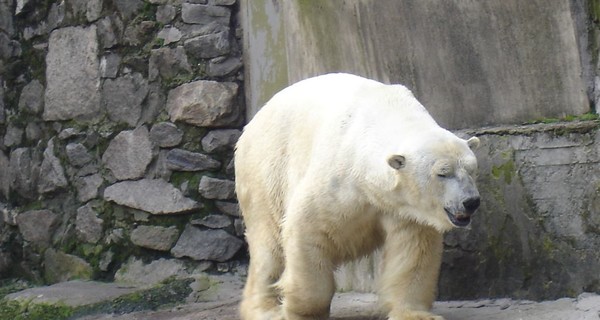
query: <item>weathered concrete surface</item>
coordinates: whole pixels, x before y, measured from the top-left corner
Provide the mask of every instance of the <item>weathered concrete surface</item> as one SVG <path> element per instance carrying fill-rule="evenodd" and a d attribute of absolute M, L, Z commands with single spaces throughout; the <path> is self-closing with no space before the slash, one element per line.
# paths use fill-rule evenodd
<path fill-rule="evenodd" d="M 275 94 L 289 83 L 287 67 L 286 47 L 286 34 L 284 30 L 285 21 L 282 14 L 282 1 L 262 0 L 240 0 L 241 8 L 240 13 L 242 17 L 244 46 L 245 89 L 246 99 L 246 113 L 248 121 L 259 110 L 261 106 Z"/>
<path fill-rule="evenodd" d="M 582 76 L 589 63 L 585 58 L 585 45 L 578 46 L 585 35 L 578 28 L 573 1 L 565 0 L 551 1 L 537 0 L 524 2 L 516 0 L 490 2 L 438 1 L 375 1 L 343 2 L 329 1 L 313 2 L 297 1 L 245 1 L 243 10 L 245 37 L 246 86 L 250 117 L 276 91 L 293 82 L 322 73 L 345 71 L 392 83 L 401 83 L 408 86 L 444 128 L 461 128 L 495 124 L 518 123 L 534 119 L 584 113 L 590 111 L 587 93 L 589 79 Z"/>
<path fill-rule="evenodd" d="M 600 296 L 586 293 L 576 298 L 565 298 L 553 301 L 538 302 L 506 299 L 465 301 L 436 302 L 432 311 L 450 320 L 566 320 L 597 320 L 600 315 Z M 243 281 L 239 276 L 209 276 L 210 281 L 192 284 L 195 290 L 188 298 L 189 303 L 155 311 L 132 312 L 124 314 L 96 314 L 79 317 L 77 319 L 94 320 L 198 320 L 235 320 L 239 319 L 238 309 Z M 29 289 L 9 296 L 8 299 L 33 299 L 34 303 L 44 302 L 53 303 L 60 301 L 70 306 L 78 306 L 113 300 L 119 296 L 139 290 L 135 287 L 125 287 L 113 284 L 74 281 L 45 288 Z M 379 320 L 376 295 L 367 293 L 347 292 L 337 294 L 333 297 L 330 320 Z"/>

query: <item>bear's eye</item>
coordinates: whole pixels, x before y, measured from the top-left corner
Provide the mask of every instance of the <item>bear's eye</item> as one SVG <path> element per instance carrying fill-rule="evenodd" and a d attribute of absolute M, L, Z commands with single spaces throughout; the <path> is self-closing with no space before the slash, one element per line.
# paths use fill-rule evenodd
<path fill-rule="evenodd" d="M 439 169 L 441 170 L 437 171 L 437 176 L 440 178 L 449 178 L 453 176 L 453 172 L 452 168 L 445 166 L 441 168 Z"/>

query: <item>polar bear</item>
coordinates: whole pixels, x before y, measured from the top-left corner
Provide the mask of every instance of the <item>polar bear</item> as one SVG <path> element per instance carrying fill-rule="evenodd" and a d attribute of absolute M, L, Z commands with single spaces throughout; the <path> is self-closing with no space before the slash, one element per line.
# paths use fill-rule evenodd
<path fill-rule="evenodd" d="M 243 320 L 304 319 L 327 319 L 335 289 L 334 271 L 341 263 L 362 257 L 378 249 L 383 250 L 383 262 L 378 293 L 382 308 L 389 319 L 443 319 L 429 312 L 435 297 L 443 247 L 442 233 L 452 228 L 467 226 L 481 200 L 473 178 L 478 166 L 472 150 L 480 144 L 476 136 L 465 141 L 439 126 L 408 89 L 400 85 L 388 85 L 350 74 L 329 74 L 301 81 L 279 92 L 261 109 L 245 128 L 236 146 L 235 159 L 236 189 L 245 224 L 250 256 L 250 266 L 240 309 Z"/>

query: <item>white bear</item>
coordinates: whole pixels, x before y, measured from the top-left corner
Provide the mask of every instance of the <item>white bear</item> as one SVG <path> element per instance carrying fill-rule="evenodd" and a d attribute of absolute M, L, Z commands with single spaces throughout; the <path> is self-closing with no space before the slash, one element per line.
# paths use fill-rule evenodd
<path fill-rule="evenodd" d="M 438 125 L 408 89 L 400 85 L 388 85 L 349 74 L 329 74 L 298 82 L 275 95 L 256 115 L 246 127 L 237 144 L 235 156 L 236 190 L 245 223 L 250 256 L 250 266 L 240 309 L 243 320 L 304 319 L 327 319 L 335 289 L 334 270 L 342 263 L 362 257 L 378 249 L 383 250 L 383 262 L 379 295 L 382 308 L 390 319 L 443 319 L 429 312 L 435 297 L 443 247 L 441 234 L 455 226 L 465 227 L 481 201 L 474 180 L 478 164 L 472 150 L 480 144 L 478 138 L 463 140 Z"/>

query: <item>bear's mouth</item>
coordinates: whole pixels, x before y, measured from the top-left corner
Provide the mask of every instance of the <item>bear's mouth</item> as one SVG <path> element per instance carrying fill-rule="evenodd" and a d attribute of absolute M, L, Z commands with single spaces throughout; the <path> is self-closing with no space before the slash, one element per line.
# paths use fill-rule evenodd
<path fill-rule="evenodd" d="M 469 225 L 471 221 L 471 219 L 470 215 L 465 213 L 453 214 L 446 208 L 444 208 L 445 211 L 449 219 L 452 224 L 458 227 L 465 227 Z"/>

